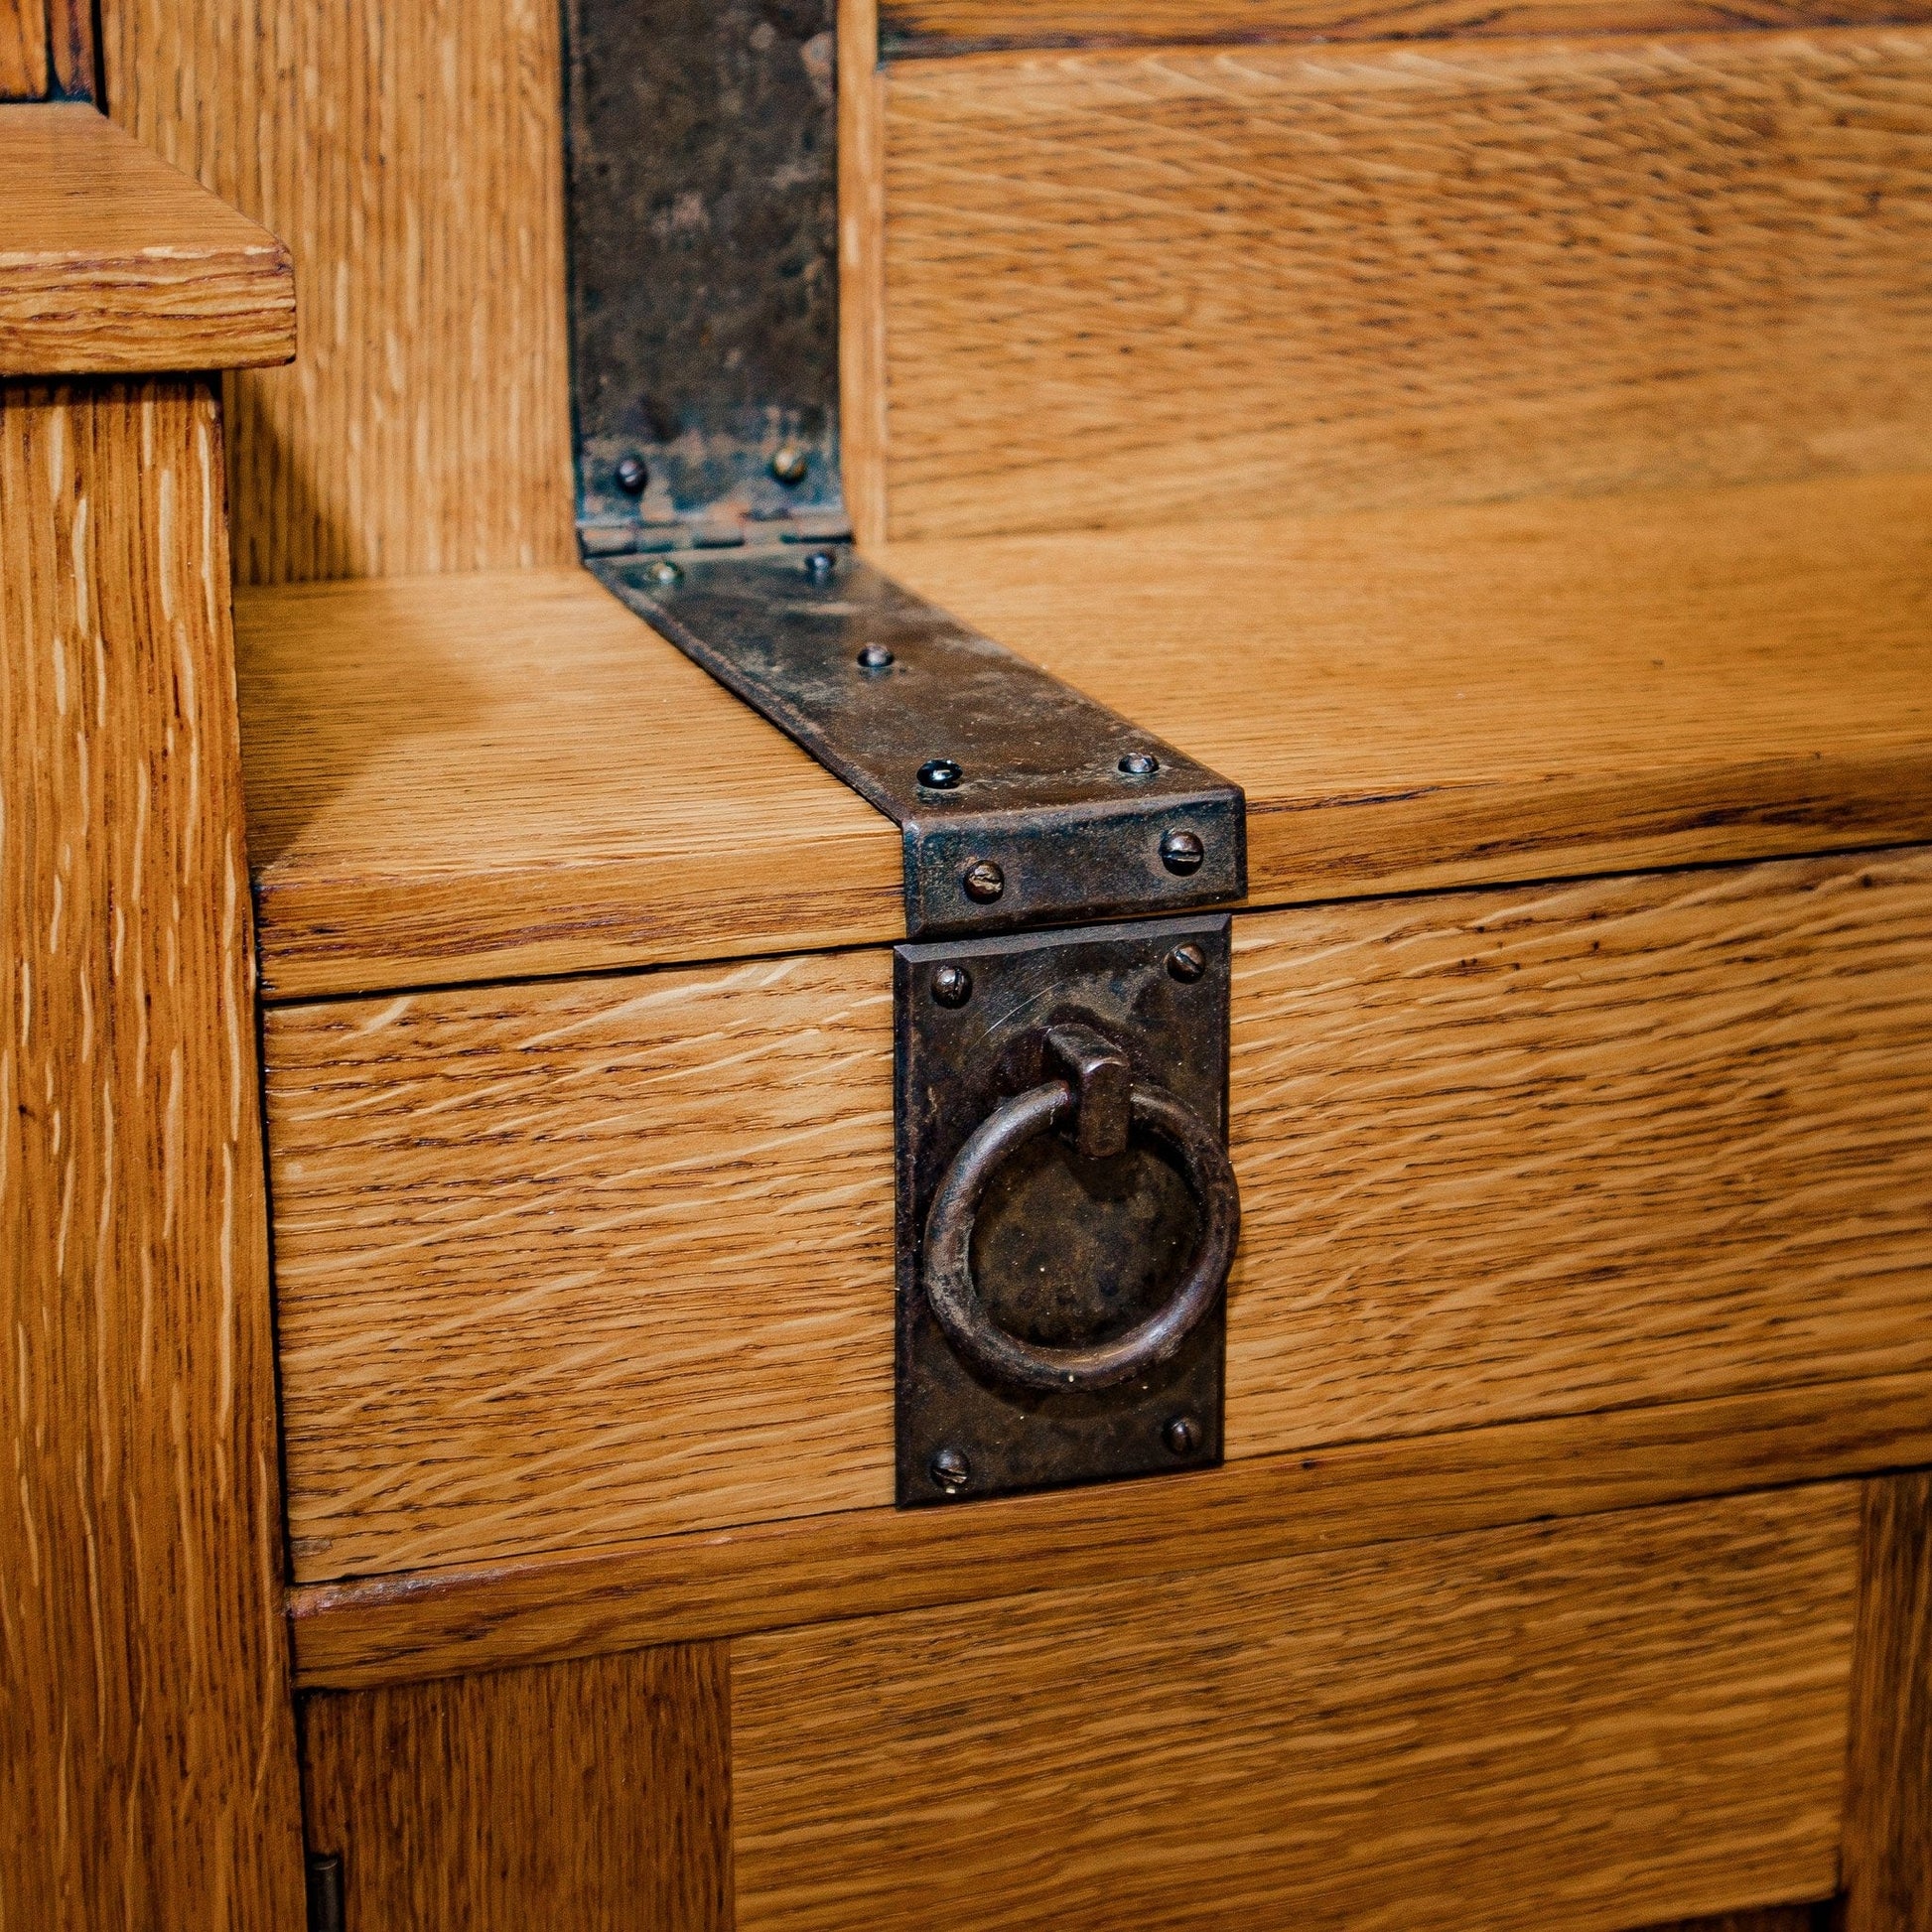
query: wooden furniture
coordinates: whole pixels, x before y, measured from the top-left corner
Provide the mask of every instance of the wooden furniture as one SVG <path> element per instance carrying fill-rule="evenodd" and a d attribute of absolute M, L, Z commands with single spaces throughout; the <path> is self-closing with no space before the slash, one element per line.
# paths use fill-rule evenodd
<path fill-rule="evenodd" d="M 1245 788 L 1248 897 L 1234 913 L 1230 1145 L 1246 1213 L 1229 1295 L 1226 1461 L 1185 1475 L 899 1511 L 894 1507 L 894 943 L 905 935 L 899 840 L 888 821 L 626 611 L 574 562 L 554 7 L 106 0 L 106 103 L 0 109 L 9 139 L 89 142 L 104 170 L 153 152 L 148 216 L 69 195 L 19 255 L 0 251 L 0 346 L 224 359 L 238 710 L 227 704 L 228 571 L 212 388 L 183 379 L 19 391 L 0 420 L 41 507 L 28 539 L 8 498 L 9 824 L 27 823 L 9 1035 L 23 1183 L 8 1382 L 29 1488 L 5 1629 L 29 1748 L 0 1921 L 294 1924 L 296 1725 L 314 1928 L 1932 1927 L 1932 462 L 1920 290 L 1932 28 L 1912 5 L 1716 10 L 1679 0 L 1341 17 L 1315 0 L 1207 6 L 844 0 L 836 22 L 845 494 L 866 551 L 904 582 Z M 126 717 L 79 696 L 125 637 Z M 259 1031 L 230 751 L 238 715 Z"/>

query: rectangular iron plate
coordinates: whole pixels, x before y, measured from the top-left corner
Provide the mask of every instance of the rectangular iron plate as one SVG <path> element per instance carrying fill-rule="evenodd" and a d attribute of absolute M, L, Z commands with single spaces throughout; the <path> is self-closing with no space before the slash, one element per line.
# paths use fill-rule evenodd
<path fill-rule="evenodd" d="M 927 604 L 843 548 L 819 580 L 800 553 L 595 560 L 589 567 L 617 596 L 903 829 L 907 934 L 914 937 L 998 931 L 1128 914 L 1159 914 L 1238 898 L 1245 891 L 1245 811 L 1242 791 L 1190 758 Z M 1161 844 L 1169 832 L 1193 832 L 1204 850 L 1198 871 L 1176 875 L 1163 863 Z M 979 904 L 964 890 L 966 868 L 983 859 L 998 866 L 1006 882 L 997 901 Z M 934 759 L 954 759 L 962 776 L 951 790 L 921 786 L 918 771 Z M 1126 755 L 1151 754 L 1159 769 L 1135 778 L 1119 768 Z M 857 660 L 865 645 L 885 646 L 893 663 L 869 672 Z"/>
<path fill-rule="evenodd" d="M 928 1307 L 922 1284 L 924 1230 L 933 1197 L 966 1137 L 1003 1101 L 1054 1074 L 1044 1065 L 1037 1032 L 1052 1022 L 1080 1018 L 1124 1048 L 1137 1075 L 1176 1094 L 1226 1140 L 1230 920 L 1223 914 L 1009 938 L 901 945 L 896 949 L 897 1229 L 897 1480 L 900 1507 L 1212 1465 L 1222 1458 L 1225 1303 L 1218 1300 L 1173 1359 L 1149 1375 L 1091 1394 L 1014 1392 L 980 1379 L 959 1357 Z M 1040 1196 L 1049 1210 L 1026 1235 L 1075 1268 L 1108 1267 L 1110 1223 L 1064 1208 L 1065 1190 Z M 948 1008 L 933 998 L 934 975 L 946 966 L 964 968 L 973 983 L 966 1004 Z M 943 1448 L 964 1454 L 971 1476 L 956 1493 L 934 1479 L 933 1458 Z M 1173 977 L 1168 959 L 1183 941 L 1201 949 L 1206 969 L 1190 983 Z M 1199 1440 L 1191 1452 L 1177 1455 L 1166 1441 L 1169 1424 L 1191 1417 Z M 1048 1270 L 1040 1293 L 1057 1294 L 1062 1286 Z M 1023 1194 L 1016 1220 L 1031 1211 Z"/>

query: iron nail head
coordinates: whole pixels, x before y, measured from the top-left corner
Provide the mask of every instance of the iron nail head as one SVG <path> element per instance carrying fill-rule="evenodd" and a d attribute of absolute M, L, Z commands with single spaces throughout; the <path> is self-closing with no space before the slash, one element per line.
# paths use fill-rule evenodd
<path fill-rule="evenodd" d="M 1207 960 L 1203 948 L 1192 942 L 1184 942 L 1173 947 L 1167 957 L 1167 969 L 1171 977 L 1181 983 L 1190 984 L 1201 980 L 1207 969 Z"/>
<path fill-rule="evenodd" d="M 886 646 L 878 643 L 867 643 L 858 652 L 855 660 L 861 669 L 869 671 L 883 670 L 892 666 L 896 661 L 894 652 Z"/>
<path fill-rule="evenodd" d="M 931 990 L 934 1001 L 942 1007 L 956 1009 L 964 1006 L 970 999 L 973 989 L 973 981 L 968 970 L 953 963 L 938 968 L 933 977 Z"/>
<path fill-rule="evenodd" d="M 831 551 L 819 549 L 811 551 L 805 556 L 802 566 L 805 575 L 815 583 L 822 583 L 830 579 L 836 568 L 836 559 Z"/>
<path fill-rule="evenodd" d="M 1146 752 L 1133 752 L 1122 757 L 1118 763 L 1118 770 L 1125 776 L 1139 778 L 1151 776 L 1160 770 L 1159 759 Z"/>
<path fill-rule="evenodd" d="M 918 768 L 917 781 L 921 787 L 936 790 L 949 790 L 958 786 L 963 776 L 963 769 L 955 760 L 948 758 L 938 758 L 928 760 Z"/>
<path fill-rule="evenodd" d="M 1204 861 L 1204 847 L 1198 835 L 1188 830 L 1174 830 L 1166 834 L 1161 842 L 1160 853 L 1163 864 L 1172 875 L 1186 876 L 1197 872 Z"/>
<path fill-rule="evenodd" d="M 640 455 L 630 454 L 621 459 L 615 468 L 615 480 L 619 488 L 630 496 L 640 496 L 647 486 L 649 479 L 648 467 Z"/>
<path fill-rule="evenodd" d="M 808 472 L 809 460 L 806 452 L 794 445 L 787 444 L 780 447 L 771 457 L 769 467 L 772 477 L 782 484 L 792 487 L 803 482 Z"/>
<path fill-rule="evenodd" d="M 678 565 L 666 559 L 659 558 L 651 561 L 645 568 L 644 574 L 648 582 L 656 588 L 665 589 L 673 588 L 683 581 L 683 572 Z"/>
<path fill-rule="evenodd" d="M 955 1494 L 964 1489 L 971 1479 L 971 1465 L 965 1453 L 957 1448 L 948 1446 L 940 1449 L 933 1454 L 929 1467 L 932 1478 L 937 1486 L 949 1493 Z"/>
<path fill-rule="evenodd" d="M 992 903 L 1002 896 L 1005 886 L 1004 874 L 999 865 L 991 860 L 981 859 L 970 863 L 963 876 L 963 887 L 968 897 L 979 903 Z"/>
<path fill-rule="evenodd" d="M 1183 1414 L 1173 1418 L 1164 1426 L 1163 1436 L 1166 1446 L 1173 1454 L 1178 1457 L 1189 1456 L 1198 1451 L 1202 1445 L 1203 1433 L 1198 1420 L 1191 1415 Z"/>

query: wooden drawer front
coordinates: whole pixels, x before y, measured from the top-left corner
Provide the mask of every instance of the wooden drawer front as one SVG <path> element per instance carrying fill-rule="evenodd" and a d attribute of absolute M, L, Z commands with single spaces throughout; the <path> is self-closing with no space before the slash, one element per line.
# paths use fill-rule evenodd
<path fill-rule="evenodd" d="M 1917 1367 L 1932 1361 L 1932 853 L 1920 851 L 1240 916 L 1235 973 L 1233 1127 L 1247 1225 L 1230 1295 L 1230 1455 Z M 890 958 L 867 953 L 270 1011 L 266 1036 L 289 1491 L 299 1581 L 377 1573 L 891 1502 L 893 1287 Z"/>
<path fill-rule="evenodd" d="M 872 222 L 845 298 L 882 365 L 854 481 L 868 538 L 1076 528 L 1278 510 L 1315 511 L 1673 483 L 1729 483 L 1921 467 L 1932 432 L 1920 265 L 1931 218 L 1932 35 L 1911 28 L 1365 48 L 1210 47 L 907 62 L 892 66 L 866 100 Z"/>
<path fill-rule="evenodd" d="M 1832 1892 L 1844 1779 L 1858 1540 L 1857 1489 L 1845 1485 L 1392 1546 L 1381 1550 L 890 1616 L 746 1640 L 734 1646 L 732 1705 L 740 1932 L 1077 1925 L 1085 1932 L 1329 1926 L 1588 1932 Z"/>

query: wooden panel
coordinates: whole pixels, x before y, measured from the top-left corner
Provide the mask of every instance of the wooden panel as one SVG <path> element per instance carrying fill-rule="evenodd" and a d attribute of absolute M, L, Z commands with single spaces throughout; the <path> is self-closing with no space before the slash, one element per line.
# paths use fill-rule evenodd
<path fill-rule="evenodd" d="M 728 1932 L 731 1925 L 729 1668 L 725 1646 L 682 1646 L 619 1657 L 363 1694 L 311 1699 L 305 1706 L 305 1787 L 311 1848 L 343 1858 L 345 1925 L 356 1932 L 526 1932 L 534 1924 L 603 1932 L 635 1925 L 671 1932 Z"/>
<path fill-rule="evenodd" d="M 1342 0 L 881 0 L 880 26 L 882 50 L 892 58 L 946 56 L 1000 49 L 1298 41 L 1368 40 L 1476 35 L 1585 34 L 1816 27 L 1902 22 L 1928 17 L 1916 0 L 1517 0 L 1497 7 L 1478 0 L 1387 0 L 1365 7 Z"/>
<path fill-rule="evenodd" d="M 248 583 L 563 563 L 577 555 L 572 535 L 562 234 L 559 29 L 552 0 L 108 0 L 104 36 L 110 110 L 144 141 L 285 237 L 296 256 L 303 343 L 300 364 L 282 375 L 240 377 L 229 389 L 237 558 Z"/>
<path fill-rule="evenodd" d="M 1917 852 L 1247 916 L 1236 927 L 1231 1128 L 1246 1228 L 1230 1291 L 1228 1446 L 1234 1456 L 1932 1364 L 1924 1311 L 1931 1262 L 1932 853 Z M 291 1519 L 303 1582 L 890 1502 L 893 1275 L 890 958 L 874 952 L 574 984 L 470 990 L 271 1011 L 266 1035 Z"/>
<path fill-rule="evenodd" d="M 155 158 L 84 103 L 8 106 L 0 115 L 0 184 L 14 240 L 0 247 L 0 374 L 129 372 L 285 362 L 295 353 L 294 293 L 288 254 L 272 236 Z"/>
<path fill-rule="evenodd" d="M 605 967 L 633 961 L 850 944 L 903 931 L 900 840 L 890 822 L 726 693 L 578 569 L 306 588 L 244 597 L 239 604 L 242 723 L 265 984 L 271 995 Z"/>
<path fill-rule="evenodd" d="M 1872 1481 L 1864 1487 L 1862 1594 L 1853 1685 L 1851 1769 L 1844 1837 L 1845 1932 L 1925 1932 L 1932 1924 L 1932 1475 L 1923 1472 Z"/>
<path fill-rule="evenodd" d="M 874 1509 L 790 1518 L 550 1557 L 297 1588 L 291 1597 L 298 1681 L 309 1687 L 360 1687 L 978 1599 L 995 1577 L 1003 1592 L 1087 1587 L 1280 1557 L 1791 1484 L 1932 1460 L 1932 1405 L 1923 1373 L 1629 1409 L 1236 1461 L 1198 1476 L 1004 1499 L 950 1512 Z"/>
<path fill-rule="evenodd" d="M 1932 838 L 1932 697 L 1924 673 L 1932 480 L 1888 480 L 1171 530 L 1153 550 L 1136 533 L 893 546 L 884 560 L 911 583 L 1244 785 L 1249 801 L 1251 891 L 1259 903 Z M 253 594 L 240 602 L 245 740 L 267 986 L 284 997 L 892 939 L 903 935 L 897 834 L 574 571 Z"/>
<path fill-rule="evenodd" d="M 1722 1914 L 1648 1928 L 1645 1932 L 1831 1932 L 1833 1903 L 1828 1901 Z"/>
<path fill-rule="evenodd" d="M 0 390 L 0 1924 L 68 1932 L 197 1925 L 223 1931 L 297 1924 L 301 1886 L 294 1734 L 287 1682 L 267 1256 L 217 419 L 212 392 L 195 383 Z"/>
<path fill-rule="evenodd" d="M 40 101 L 48 92 L 49 70 L 47 36 L 48 23 L 45 0 L 0 0 L 0 99 L 11 101 Z"/>
<path fill-rule="evenodd" d="M 1736 482 L 1922 467 L 1932 455 L 1932 352 L 1919 270 L 1932 230 L 1932 35 L 1837 29 L 1812 35 L 1501 43 L 1336 52 L 1279 49 L 985 57 L 888 66 L 885 82 L 890 527 L 896 537 L 1071 528 L 1280 510 L 1320 511 L 1651 484 Z"/>
<path fill-rule="evenodd" d="M 98 99 L 98 51 L 95 44 L 96 0 L 46 0 L 48 42 L 53 70 L 52 83 L 55 92 L 63 99 L 94 101 Z"/>
<path fill-rule="evenodd" d="M 1579 1932 L 1830 1891 L 1835 1873 L 1857 1563 L 1856 1492 L 1845 1486 L 1219 1572 L 1205 1587 L 1176 1578 L 790 1632 L 736 1645 L 733 1698 L 739 1922 L 743 1932 L 947 1926 L 957 1932 L 1078 1923 L 1087 1932 L 1143 1927 L 1481 1925 L 1490 1932 Z"/>

